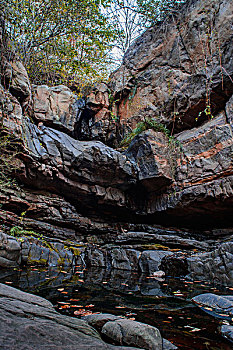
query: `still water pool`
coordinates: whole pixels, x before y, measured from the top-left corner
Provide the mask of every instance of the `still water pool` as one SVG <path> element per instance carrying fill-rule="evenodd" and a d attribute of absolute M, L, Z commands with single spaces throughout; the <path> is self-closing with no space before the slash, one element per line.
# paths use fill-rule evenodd
<path fill-rule="evenodd" d="M 60 270 L 56 268 L 38 268 L 34 267 L 10 270 L 0 270 L 0 282 L 43 297 L 51 301 L 58 312 L 75 317 L 98 312 L 109 313 L 127 317 L 157 327 L 160 331 L 163 337 L 171 341 L 181 350 L 233 350 L 233 344 L 223 338 L 219 333 L 219 327 L 223 320 L 214 318 L 211 314 L 206 314 L 191 302 L 191 298 L 198 294 L 210 292 L 220 295 L 233 295 L 233 290 L 227 287 L 219 287 L 207 282 L 196 281 L 192 282 L 181 278 L 175 278 L 158 279 L 149 276 L 117 270 L 110 271 L 102 269 L 82 269 L 78 266 L 69 270 Z"/>

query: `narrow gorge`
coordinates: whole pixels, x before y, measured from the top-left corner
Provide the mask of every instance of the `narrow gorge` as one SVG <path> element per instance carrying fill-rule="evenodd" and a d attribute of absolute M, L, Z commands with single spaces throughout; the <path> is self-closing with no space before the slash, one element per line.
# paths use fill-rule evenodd
<path fill-rule="evenodd" d="M 0 350 L 29 349 L 171 349 L 191 350 L 198 349 L 231 349 L 233 340 L 233 58 L 233 4 L 231 0 L 188 0 L 176 14 L 148 29 L 134 41 L 124 56 L 122 66 L 112 73 L 108 83 L 96 83 L 83 97 L 64 85 L 52 86 L 31 84 L 26 69 L 11 47 L 4 42 L 4 22 L 1 17 L 0 42 L 1 56 L 0 121 Z"/>

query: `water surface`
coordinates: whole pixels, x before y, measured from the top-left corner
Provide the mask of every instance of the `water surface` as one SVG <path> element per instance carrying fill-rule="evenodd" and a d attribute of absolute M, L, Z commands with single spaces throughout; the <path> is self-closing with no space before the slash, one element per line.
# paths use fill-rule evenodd
<path fill-rule="evenodd" d="M 218 329 L 221 324 L 222 320 L 207 314 L 194 305 L 191 301 L 192 297 L 201 293 L 210 292 L 221 295 L 232 295 L 233 291 L 227 287 L 219 287 L 207 282 L 196 281 L 192 282 L 181 278 L 168 278 L 159 280 L 152 277 L 119 270 L 108 271 L 103 269 L 82 269 L 78 266 L 73 269 L 61 270 L 54 268 L 38 268 L 34 267 L 10 270 L 0 270 L 0 282 L 43 297 L 51 301 L 58 312 L 75 317 L 98 312 L 109 313 L 126 317 L 157 327 L 164 338 L 168 339 L 182 350 L 232 350 L 232 344 L 221 336 Z"/>

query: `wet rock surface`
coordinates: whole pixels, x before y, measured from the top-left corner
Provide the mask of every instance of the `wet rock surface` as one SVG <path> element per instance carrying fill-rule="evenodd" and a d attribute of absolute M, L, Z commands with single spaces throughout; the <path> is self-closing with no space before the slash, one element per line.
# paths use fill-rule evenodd
<path fill-rule="evenodd" d="M 208 293 L 204 294 L 203 294 L 196 296 L 191 300 L 199 306 L 204 308 L 204 312 L 206 308 L 206 311 L 210 310 L 217 314 L 221 314 L 218 316 L 232 317 L 233 313 L 233 295 L 229 295 L 219 296 L 214 294 Z"/>
<path fill-rule="evenodd" d="M 54 349 L 54 347 L 62 347 L 62 349 L 77 349 L 77 345 L 81 349 L 124 349 L 124 347 L 118 347 L 112 346 L 103 342 L 96 331 L 85 322 L 76 318 L 72 318 L 67 316 L 61 315 L 54 310 L 52 304 L 48 301 L 40 297 L 25 293 L 14 288 L 0 284 L 0 306 L 1 310 L 0 317 L 1 330 L 0 341 L 0 346 L 5 349 L 9 350 L 20 349 Z"/>
<path fill-rule="evenodd" d="M 221 328 L 221 334 L 227 339 L 233 342 L 233 326 L 227 325 L 223 325 Z"/>

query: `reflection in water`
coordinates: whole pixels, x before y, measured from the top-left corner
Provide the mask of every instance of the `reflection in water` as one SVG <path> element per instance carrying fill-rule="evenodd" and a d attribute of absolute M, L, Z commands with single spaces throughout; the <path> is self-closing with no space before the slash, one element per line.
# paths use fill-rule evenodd
<path fill-rule="evenodd" d="M 31 267 L 26 269 L 0 270 L 0 282 L 9 284 L 20 289 L 42 296 L 51 301 L 59 312 L 69 315 L 74 316 L 97 312 L 111 313 L 133 318 L 138 321 L 150 324 L 159 328 L 163 337 L 171 341 L 182 350 L 206 349 L 211 350 L 232 350 L 232 345 L 219 335 L 218 328 L 221 321 L 203 312 L 189 301 L 194 296 L 206 292 L 218 294 L 232 294 L 231 290 L 225 286 L 219 289 L 207 283 L 198 281 L 192 282 L 181 278 L 173 279 L 158 279 L 148 276 L 121 270 L 114 270 L 110 271 L 99 268 L 83 270 L 79 266 L 73 269 L 59 270 L 53 267 L 47 268 L 39 268 Z"/>

